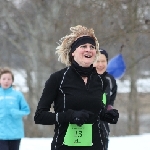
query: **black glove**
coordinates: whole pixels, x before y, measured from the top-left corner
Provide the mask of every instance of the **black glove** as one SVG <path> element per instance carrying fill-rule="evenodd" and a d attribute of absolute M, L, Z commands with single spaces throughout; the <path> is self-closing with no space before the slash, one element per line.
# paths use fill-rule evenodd
<path fill-rule="evenodd" d="M 118 110 L 114 109 L 109 110 L 105 109 L 103 109 L 100 114 L 100 119 L 103 121 L 107 122 L 111 124 L 116 124 L 118 121 L 119 115 Z"/>
<path fill-rule="evenodd" d="M 89 111 L 86 110 L 76 111 L 70 109 L 65 112 L 58 113 L 58 122 L 62 123 L 65 122 L 69 122 L 74 124 L 78 124 L 76 125 L 81 126 L 85 123 L 86 123 L 91 113 L 92 116 L 93 114 L 93 113 Z"/>

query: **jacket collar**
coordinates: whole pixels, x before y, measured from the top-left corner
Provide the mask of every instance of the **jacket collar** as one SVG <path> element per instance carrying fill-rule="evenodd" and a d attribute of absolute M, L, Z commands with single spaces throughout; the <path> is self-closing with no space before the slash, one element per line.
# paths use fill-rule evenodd
<path fill-rule="evenodd" d="M 4 92 L 8 92 L 12 91 L 12 86 L 6 89 L 3 89 L 0 85 L 0 91 Z"/>

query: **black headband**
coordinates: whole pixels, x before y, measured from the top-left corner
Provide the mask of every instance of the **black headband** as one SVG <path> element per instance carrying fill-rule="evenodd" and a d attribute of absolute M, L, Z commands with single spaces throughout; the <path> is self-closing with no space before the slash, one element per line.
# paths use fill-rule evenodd
<path fill-rule="evenodd" d="M 105 55 L 105 56 L 108 62 L 108 53 L 105 51 L 107 50 L 101 49 L 99 50 L 101 54 Z"/>
<path fill-rule="evenodd" d="M 97 46 L 96 45 L 94 38 L 93 38 L 89 36 L 84 36 L 80 37 L 75 41 L 74 42 L 71 46 L 71 53 L 73 53 L 76 49 L 77 48 L 81 45 L 83 45 L 87 43 L 89 43 L 93 45 L 93 46 Z"/>

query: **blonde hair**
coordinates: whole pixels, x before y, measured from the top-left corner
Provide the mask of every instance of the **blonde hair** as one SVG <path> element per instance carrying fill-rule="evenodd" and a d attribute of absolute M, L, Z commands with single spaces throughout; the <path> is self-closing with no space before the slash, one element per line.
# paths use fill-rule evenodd
<path fill-rule="evenodd" d="M 56 47 L 56 54 L 58 54 L 58 61 L 60 61 L 68 66 L 71 65 L 71 60 L 70 62 L 69 54 L 71 49 L 71 45 L 72 45 L 74 41 L 76 41 L 79 37 L 84 36 L 88 36 L 92 37 L 95 41 L 96 45 L 96 54 L 99 55 L 99 44 L 94 32 L 94 30 L 92 28 L 88 29 L 87 27 L 79 25 L 78 25 L 74 27 L 69 28 L 72 33 L 61 38 L 59 46 Z"/>
<path fill-rule="evenodd" d="M 0 79 L 3 74 L 8 74 L 6 73 L 11 74 L 13 82 L 14 80 L 14 75 L 11 70 L 7 67 L 2 67 L 4 68 L 0 68 Z"/>

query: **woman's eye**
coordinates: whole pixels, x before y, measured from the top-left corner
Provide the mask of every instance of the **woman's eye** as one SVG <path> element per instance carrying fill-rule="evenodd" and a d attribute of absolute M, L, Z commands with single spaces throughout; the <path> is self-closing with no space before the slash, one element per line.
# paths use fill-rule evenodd
<path fill-rule="evenodd" d="M 86 48 L 89 46 L 85 45 L 81 45 L 80 47 L 85 49 Z M 95 49 L 95 46 L 91 45 L 89 48 L 92 50 Z"/>
<path fill-rule="evenodd" d="M 87 46 L 86 45 L 82 45 L 81 48 L 86 48 Z"/>
<path fill-rule="evenodd" d="M 93 45 L 89 48 L 94 49 L 95 49 L 95 45 L 94 47 Z"/>

